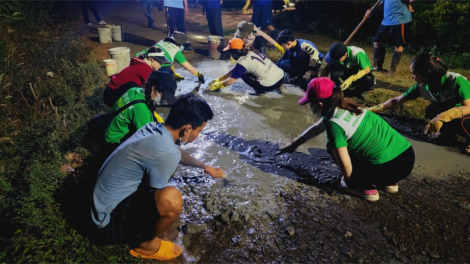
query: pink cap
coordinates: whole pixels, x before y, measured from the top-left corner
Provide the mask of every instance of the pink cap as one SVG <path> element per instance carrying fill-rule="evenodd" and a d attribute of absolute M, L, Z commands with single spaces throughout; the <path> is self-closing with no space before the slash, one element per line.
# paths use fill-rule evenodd
<path fill-rule="evenodd" d="M 325 99 L 330 97 L 333 93 L 333 90 L 335 86 L 335 83 L 328 78 L 326 77 L 320 77 L 312 79 L 308 85 L 307 90 L 305 96 L 298 101 L 299 105 L 304 105 L 310 102 L 314 102 L 321 99 Z"/>

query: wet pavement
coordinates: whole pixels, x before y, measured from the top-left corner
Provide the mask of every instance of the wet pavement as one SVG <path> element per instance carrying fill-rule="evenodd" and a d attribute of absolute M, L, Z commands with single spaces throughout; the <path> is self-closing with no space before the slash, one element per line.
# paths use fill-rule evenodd
<path fill-rule="evenodd" d="M 293 262 L 311 263 L 330 262 L 468 262 L 470 257 L 467 247 L 470 243 L 470 229 L 468 225 L 470 214 L 470 167 L 469 158 L 416 138 L 410 139 L 416 154 L 416 165 L 411 175 L 400 184 L 400 193 L 390 194 L 380 191 L 381 198 L 377 203 L 371 203 L 343 194 L 339 188 L 340 172 L 325 149 L 327 137 L 323 134 L 300 147 L 298 152 L 271 157 L 282 147 L 319 119 L 296 103 L 304 93 L 298 88 L 288 86 L 284 95 L 269 93 L 260 97 L 248 95 L 252 90 L 241 81 L 217 93 L 200 90 L 200 96 L 204 97 L 214 110 L 215 116 L 195 142 L 184 147 L 187 151 L 207 164 L 224 168 L 228 177 L 223 180 L 215 180 L 192 168 L 180 167 L 169 184 L 181 190 L 184 200 L 184 208 L 179 220 L 164 234 L 165 238 L 183 245 L 183 256 L 173 261 L 179 263 L 195 262 L 208 263 L 258 262 L 272 263 Z M 191 61 L 209 80 L 223 75 L 233 66 L 231 62 L 207 59 L 196 54 L 189 56 Z M 178 67 L 176 71 L 186 77 L 179 83 L 177 95 L 192 91 L 198 78 Z M 135 29 L 132 33 L 147 40 L 148 31 Z M 141 27 L 143 17 L 132 26 Z M 140 50 L 141 46 L 132 46 L 132 53 Z M 116 16 L 115 20 L 128 18 Z"/>

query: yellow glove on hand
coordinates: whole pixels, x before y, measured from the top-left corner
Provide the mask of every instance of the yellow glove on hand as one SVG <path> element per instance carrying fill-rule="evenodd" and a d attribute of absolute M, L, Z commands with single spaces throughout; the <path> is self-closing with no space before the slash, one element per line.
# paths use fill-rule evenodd
<path fill-rule="evenodd" d="M 287 8 L 288 6 L 289 8 L 290 1 L 288 0 L 283 0 L 283 1 Z"/>
<path fill-rule="evenodd" d="M 225 87 L 223 83 L 224 82 L 215 82 L 217 83 L 213 83 L 209 85 L 209 90 L 212 91 L 219 91 L 220 89 Z"/>
<path fill-rule="evenodd" d="M 455 119 L 464 117 L 463 116 L 463 111 L 459 108 L 454 107 L 447 111 L 441 113 L 431 120 L 428 124 L 425 129 L 424 134 L 426 134 L 429 132 L 434 133 L 439 132 L 443 125 L 443 122 L 449 122 Z"/>
<path fill-rule="evenodd" d="M 380 105 L 373 106 L 366 109 L 368 110 L 375 113 L 380 112 L 382 111 L 384 107 L 383 104 L 378 104 Z"/>
<path fill-rule="evenodd" d="M 285 52 L 283 47 L 277 43 L 276 42 L 275 46 L 279 51 L 281 54 L 281 55 L 285 53 L 283 52 Z"/>
<path fill-rule="evenodd" d="M 242 13 L 245 14 L 247 14 L 247 10 L 250 4 L 250 0 L 247 0 L 245 5 L 242 9 Z"/>
<path fill-rule="evenodd" d="M 209 82 L 209 85 L 211 85 L 215 83 L 221 82 L 220 78 L 218 78 Z"/>
<path fill-rule="evenodd" d="M 365 71 L 363 69 L 356 74 L 351 76 L 342 83 L 341 86 L 340 86 L 343 91 L 348 88 L 352 83 L 353 82 L 358 80 L 364 76 L 365 75 Z"/>
<path fill-rule="evenodd" d="M 155 112 L 154 111 L 154 116 L 158 123 L 162 123 L 163 125 L 164 121 L 163 118 L 158 114 Z"/>
<path fill-rule="evenodd" d="M 175 78 L 177 81 L 180 80 L 184 80 L 184 77 L 177 73 L 172 65 L 171 67 L 170 67 L 173 73 Z"/>

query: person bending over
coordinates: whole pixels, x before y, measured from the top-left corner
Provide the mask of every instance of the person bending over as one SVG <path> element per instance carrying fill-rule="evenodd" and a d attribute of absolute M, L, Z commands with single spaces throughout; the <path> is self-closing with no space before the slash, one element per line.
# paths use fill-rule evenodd
<path fill-rule="evenodd" d="M 284 54 L 284 50 L 281 45 L 280 45 L 272 38 L 251 22 L 241 21 L 237 26 L 237 30 L 234 35 L 234 38 L 240 38 L 244 41 L 247 48 L 251 50 L 258 51 L 264 54 L 265 50 L 266 42 L 270 43 L 272 46 L 276 47 L 281 54 Z"/>
<path fill-rule="evenodd" d="M 431 120 L 425 129 L 425 134 L 430 133 L 430 136 L 434 138 L 441 134 L 449 134 L 458 133 L 466 138 L 465 153 L 470 154 L 470 114 L 470 83 L 465 77 L 457 73 L 449 72 L 445 63 L 437 57 L 431 55 L 426 52 L 415 57 L 412 61 L 410 67 L 411 77 L 416 83 L 403 94 L 389 100 L 382 104 L 369 108 L 371 111 L 378 112 L 387 109 L 397 107 L 410 100 L 414 100 L 420 97 L 422 97 L 432 103 L 425 109 L 425 117 Z"/>
<path fill-rule="evenodd" d="M 288 74 L 286 81 L 290 83 L 297 84 L 308 83 L 313 78 L 318 77 L 318 72 L 324 56 L 313 43 L 307 40 L 299 39 L 295 39 L 295 35 L 292 31 L 287 29 L 280 32 L 277 41 L 286 51 L 280 60 L 276 64 Z"/>
<path fill-rule="evenodd" d="M 185 78 L 175 72 L 174 68 L 172 64 L 175 60 L 188 71 L 192 74 L 196 76 L 200 79 L 204 79 L 202 74 L 198 72 L 196 68 L 191 65 L 186 59 L 182 51 L 187 42 L 187 37 L 185 33 L 181 32 L 175 31 L 171 37 L 167 37 L 164 39 L 158 42 L 153 46 L 161 49 L 164 53 L 165 57 L 169 62 L 162 65 L 163 68 L 169 67 L 177 80 L 182 80 Z M 136 52 L 136 56 L 147 52 L 148 49 L 146 49 L 137 53 Z"/>
<path fill-rule="evenodd" d="M 376 81 L 374 76 L 371 72 L 371 66 L 367 55 L 363 49 L 353 46 L 347 46 L 341 43 L 335 43 L 330 47 L 329 51 L 325 57 L 325 61 L 328 63 L 323 70 L 321 74 L 322 78 L 330 75 L 331 80 L 343 90 L 346 97 L 361 97 L 363 92 L 371 90 L 375 84 Z"/>
<path fill-rule="evenodd" d="M 350 98 L 345 98 L 343 92 L 329 79 L 325 77 L 320 77 L 312 80 L 309 84 L 305 96 L 298 101 L 300 105 L 308 104 L 313 113 L 320 113 L 322 118 L 291 143 L 282 149 L 281 152 L 293 152 L 297 147 L 326 130 L 328 141 L 327 149 L 338 165 L 343 176 L 341 184 L 345 191 L 370 201 L 379 201 L 379 194 L 376 188 L 384 188 L 386 192 L 394 193 L 398 192 L 398 182 L 407 177 L 413 169 L 415 158 L 413 149 L 410 143 L 379 116 L 363 108 Z"/>
<path fill-rule="evenodd" d="M 184 155 L 177 147 L 176 142 L 184 144 L 193 142 L 213 116 L 213 112 L 204 100 L 191 94 L 187 94 L 180 97 L 171 110 L 165 124 L 152 122 L 145 125 L 113 152 L 102 166 L 98 174 L 94 189 L 91 216 L 94 223 L 98 228 L 100 237 L 107 243 L 126 243 L 131 247 L 130 255 L 147 259 L 165 260 L 174 258 L 180 255 L 182 250 L 179 245 L 159 239 L 158 236 L 172 225 L 182 211 L 183 199 L 181 194 L 176 188 L 167 186 L 179 163 L 192 166 L 204 168 L 205 173 L 211 170 L 218 172 L 210 174 L 215 178 L 224 178 L 226 173 L 221 169 L 207 166 L 188 155 Z"/>
<path fill-rule="evenodd" d="M 103 93 L 103 100 L 108 107 L 112 107 L 119 98 L 127 92 L 130 88 L 137 87 L 142 87 L 146 82 L 152 72 L 160 69 L 162 64 L 171 63 L 165 57 L 165 55 L 161 49 L 157 47 L 152 47 L 145 51 L 135 57 L 131 58 L 130 65 L 117 74 L 112 76 Z"/>
<path fill-rule="evenodd" d="M 255 90 L 254 95 L 259 95 L 271 91 L 277 91 L 282 94 L 283 88 L 283 80 L 284 72 L 278 67 L 265 55 L 258 52 L 250 51 L 246 48 L 243 40 L 239 38 L 235 38 L 229 41 L 229 45 L 224 50 L 230 50 L 232 57 L 237 60 L 236 66 L 225 75 L 217 79 L 210 82 L 209 87 L 210 91 L 219 91 L 220 89 L 232 84 L 240 77 L 251 87 Z"/>

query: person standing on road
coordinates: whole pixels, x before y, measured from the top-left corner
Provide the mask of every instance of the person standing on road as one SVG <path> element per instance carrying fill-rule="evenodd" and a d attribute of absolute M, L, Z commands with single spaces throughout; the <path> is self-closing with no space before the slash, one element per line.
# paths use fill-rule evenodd
<path fill-rule="evenodd" d="M 100 18 L 98 11 L 95 6 L 93 1 L 79 0 L 82 9 L 82 13 L 84 18 L 84 22 L 88 25 L 91 26 L 92 24 L 90 21 L 88 13 L 88 9 L 89 7 L 95 17 L 96 20 L 99 25 L 103 25 L 108 24 Z"/>
<path fill-rule="evenodd" d="M 185 23 L 185 16 L 189 14 L 189 12 L 187 0 L 164 0 L 164 5 L 166 17 L 167 25 L 167 37 L 172 37 L 176 28 L 180 32 L 186 34 Z M 189 42 L 185 44 L 184 51 L 190 52 L 194 52 L 194 50 Z"/>
<path fill-rule="evenodd" d="M 329 51 L 325 57 L 327 63 L 320 76 L 325 77 L 329 75 L 332 81 L 343 90 L 346 97 L 362 97 L 362 93 L 372 89 L 376 82 L 374 75 L 371 72 L 371 65 L 366 52 L 361 48 L 353 46 L 347 46 L 342 43 L 333 43 L 330 48 Z"/>
<path fill-rule="evenodd" d="M 259 52 L 251 51 L 247 49 L 243 40 L 239 38 L 230 39 L 229 45 L 223 50 L 230 50 L 231 55 L 234 59 L 238 60 L 236 66 L 225 75 L 209 83 L 209 91 L 218 91 L 223 88 L 234 83 L 238 78 L 242 78 L 244 82 L 254 89 L 255 91 L 254 95 L 260 95 L 272 91 L 283 92 L 283 82 L 284 72 L 278 67 L 265 55 Z"/>
<path fill-rule="evenodd" d="M 414 152 L 410 143 L 379 116 L 361 107 L 357 102 L 350 98 L 345 98 L 343 92 L 329 79 L 325 77 L 320 77 L 312 80 L 309 84 L 305 96 L 298 101 L 300 105 L 308 104 L 312 112 L 321 114 L 322 118 L 304 132 L 290 144 L 281 149 L 281 153 L 292 152 L 298 147 L 326 130 L 328 141 L 327 149 L 338 165 L 343 176 L 340 184 L 346 192 L 355 195 L 372 202 L 379 200 L 379 194 L 376 188 L 384 188 L 385 192 L 394 193 L 398 192 L 398 182 L 406 178 L 412 171 L 415 160 Z"/>
<path fill-rule="evenodd" d="M 262 29 L 267 29 L 271 38 L 276 40 L 277 36 L 277 31 L 272 24 L 273 17 L 272 12 L 273 6 L 272 0 L 252 0 L 253 4 L 253 12 L 251 21 L 254 25 L 258 25 Z M 262 51 L 265 49 L 261 49 L 266 46 L 266 42 L 262 39 L 259 40 L 263 41 L 260 44 L 258 49 Z M 247 5 L 243 9 L 243 13 L 246 13 L 246 8 L 249 3 L 247 0 Z"/>
<path fill-rule="evenodd" d="M 202 11 L 203 15 L 206 15 L 206 19 L 207 19 L 209 30 L 211 35 L 214 35 L 219 36 L 223 38 L 224 34 L 222 26 L 222 21 L 221 6 L 223 1 L 221 0 L 203 0 L 202 3 L 203 7 Z"/>
<path fill-rule="evenodd" d="M 140 1 L 144 14 L 148 21 L 147 27 L 150 28 L 154 28 L 153 11 L 154 6 L 157 5 L 159 11 L 163 11 L 162 6 L 161 0 L 137 0 L 138 3 Z"/>
<path fill-rule="evenodd" d="M 403 94 L 389 100 L 382 104 L 369 108 L 370 111 L 378 112 L 383 110 L 397 107 L 408 101 L 422 97 L 432 103 L 425 110 L 425 117 L 431 120 L 424 130 L 426 134 L 430 131 L 430 135 L 433 139 L 441 134 L 453 134 L 458 133 L 464 137 L 467 141 L 465 152 L 470 155 L 470 122 L 470 82 L 463 76 L 457 73 L 452 72 L 448 72 L 448 68 L 443 61 L 438 58 L 427 53 L 416 56 L 412 61 L 410 67 L 411 77 L 417 82 Z"/>
<path fill-rule="evenodd" d="M 385 57 L 386 50 L 383 43 L 388 43 L 394 46 L 394 51 L 390 65 L 390 69 L 387 74 L 392 75 L 395 73 L 401 59 L 405 42 L 405 24 L 406 24 L 412 21 L 412 17 L 411 13 L 413 10 L 411 5 L 406 5 L 400 0 L 382 0 L 380 5 L 383 5 L 384 11 L 384 17 L 380 26 L 373 40 L 374 50 L 374 58 L 372 71 L 387 72 L 387 70 L 383 69 L 383 65 Z M 372 10 L 368 9 L 364 15 L 364 19 L 368 18 Z M 416 0 L 409 0 L 410 4 Z"/>
<path fill-rule="evenodd" d="M 92 220 L 99 229 L 98 233 L 107 243 L 127 243 L 131 248 L 130 255 L 137 258 L 164 260 L 176 258 L 182 253 L 182 249 L 179 245 L 157 238 L 162 233 L 172 225 L 182 211 L 183 203 L 182 195 L 176 188 L 167 186 L 179 163 L 186 165 L 202 168 L 214 178 L 225 178 L 225 173 L 222 169 L 208 166 L 188 155 L 184 155 L 176 145 L 177 141 L 184 144 L 193 142 L 204 128 L 209 120 L 213 119 L 213 113 L 210 107 L 204 100 L 189 93 L 180 97 L 171 110 L 165 124 L 151 123 L 144 126 L 115 150 L 105 162 L 99 171 L 95 185 L 91 210 Z"/>
<path fill-rule="evenodd" d="M 306 82 L 304 90 L 311 79 L 318 77 L 318 72 L 324 56 L 313 43 L 307 40 L 299 39 L 295 39 L 294 33 L 290 30 L 287 29 L 280 32 L 277 41 L 286 51 L 284 55 L 276 63 L 287 75 L 286 81 L 293 84 L 301 85 Z"/>

